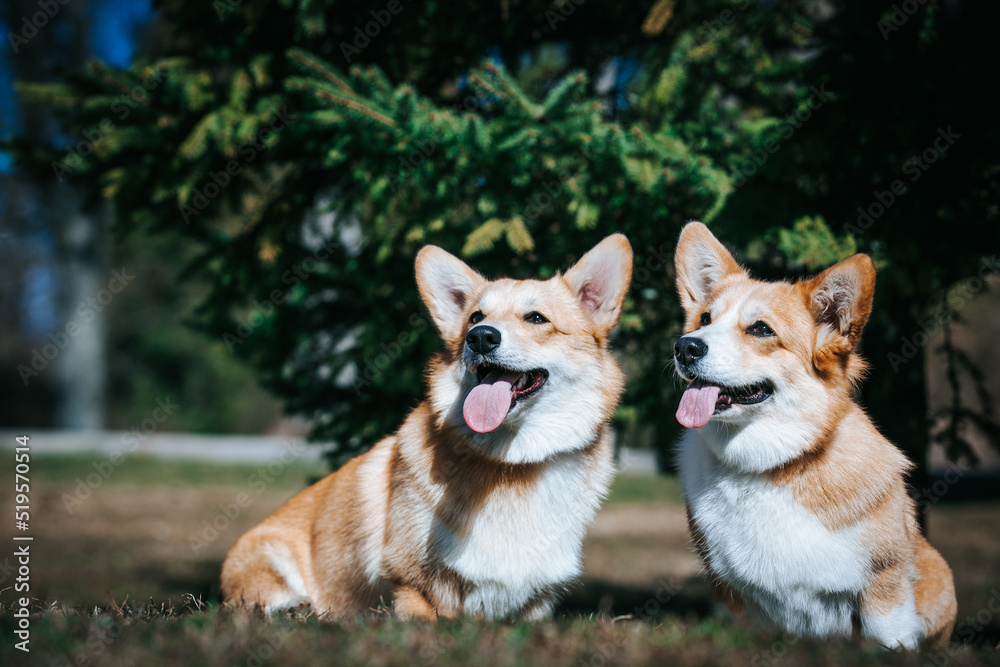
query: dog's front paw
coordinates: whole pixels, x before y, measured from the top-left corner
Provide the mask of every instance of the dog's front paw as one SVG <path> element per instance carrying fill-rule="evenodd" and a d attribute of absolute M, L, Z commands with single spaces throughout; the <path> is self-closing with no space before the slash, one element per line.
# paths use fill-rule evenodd
<path fill-rule="evenodd" d="M 421 592 L 412 586 L 399 586 L 394 590 L 393 612 L 396 617 L 402 620 L 418 619 L 423 620 L 436 620 L 439 616 L 438 612 Z"/>
<path fill-rule="evenodd" d="M 902 605 L 896 609 L 886 614 L 861 614 L 862 635 L 877 640 L 884 646 L 893 650 L 916 650 L 924 634 L 924 627 L 914 608 L 912 605 Z"/>

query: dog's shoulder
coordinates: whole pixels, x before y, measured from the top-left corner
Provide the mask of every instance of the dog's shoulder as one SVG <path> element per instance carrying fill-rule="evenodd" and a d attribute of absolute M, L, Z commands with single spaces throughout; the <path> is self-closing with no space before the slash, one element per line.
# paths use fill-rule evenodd
<path fill-rule="evenodd" d="M 768 476 L 770 483 L 790 489 L 798 503 L 818 516 L 825 526 L 833 530 L 856 524 L 872 515 L 884 504 L 905 496 L 904 476 L 913 465 L 899 449 L 883 436 L 860 407 L 854 406 L 842 419 L 835 429 L 816 447 L 790 462 L 769 472 Z"/>

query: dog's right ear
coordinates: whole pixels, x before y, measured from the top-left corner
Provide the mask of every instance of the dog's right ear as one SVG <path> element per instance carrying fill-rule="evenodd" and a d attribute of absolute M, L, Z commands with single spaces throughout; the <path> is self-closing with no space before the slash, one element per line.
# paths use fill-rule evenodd
<path fill-rule="evenodd" d="M 689 314 L 697 305 L 702 303 L 721 281 L 728 276 L 745 272 L 728 251 L 714 236 L 704 224 L 699 222 L 690 222 L 682 229 L 675 254 L 676 282 L 682 306 Z"/>
<path fill-rule="evenodd" d="M 417 255 L 415 264 L 417 284 L 421 298 L 426 305 L 443 339 L 449 341 L 460 334 L 464 326 L 464 316 L 469 302 L 473 297 L 488 281 L 459 259 L 441 248 L 429 245 L 424 247 Z"/>

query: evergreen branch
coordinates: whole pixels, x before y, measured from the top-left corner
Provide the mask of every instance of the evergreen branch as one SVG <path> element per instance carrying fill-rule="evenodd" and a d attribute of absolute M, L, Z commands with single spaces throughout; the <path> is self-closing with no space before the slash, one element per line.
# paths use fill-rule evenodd
<path fill-rule="evenodd" d="M 494 247 L 495 243 L 506 232 L 506 224 L 498 218 L 491 218 L 469 233 L 461 252 L 463 256 L 469 257 L 489 251 Z"/>
<path fill-rule="evenodd" d="M 254 58 L 250 63 L 249 68 L 254 80 L 255 84 L 260 87 L 269 86 L 271 79 L 268 69 L 271 64 L 272 58 L 271 54 L 264 54 Z"/>
<path fill-rule="evenodd" d="M 473 73 L 470 78 L 474 83 L 485 90 L 490 94 L 503 101 L 507 97 L 501 93 L 496 87 L 486 81 L 482 76 L 477 73 Z"/>
<path fill-rule="evenodd" d="M 64 84 L 52 84 L 32 83 L 17 81 L 15 85 L 15 90 L 24 100 L 33 104 L 48 105 L 58 109 L 71 109 L 80 107 L 87 98 L 73 94 L 75 90 Z"/>
<path fill-rule="evenodd" d="M 328 101 L 332 101 L 340 105 L 367 117 L 375 120 L 390 127 L 396 127 L 397 122 L 386 114 L 365 104 L 364 98 L 351 99 L 341 96 L 336 89 L 325 82 L 303 77 L 291 77 L 285 81 L 285 88 L 310 92 L 318 98 Z"/>
<path fill-rule="evenodd" d="M 217 120 L 218 112 L 213 112 L 206 115 L 197 123 L 188 136 L 182 143 L 178 149 L 178 153 L 189 160 L 194 160 L 204 154 L 208 146 L 208 137 L 212 126 Z"/>
<path fill-rule="evenodd" d="M 642 26 L 642 33 L 648 37 L 655 37 L 662 33 L 673 14 L 674 8 L 674 0 L 659 0 L 651 9 Z"/>
<path fill-rule="evenodd" d="M 246 111 L 246 105 L 253 87 L 253 83 L 250 74 L 244 69 L 238 69 L 232 77 L 230 88 L 230 104 L 242 111 Z"/>
<path fill-rule="evenodd" d="M 981 414 L 968 410 L 963 410 L 962 416 L 986 438 L 990 444 L 995 448 L 1000 444 L 1000 426 L 993 420 L 988 418 Z"/>
<path fill-rule="evenodd" d="M 948 420 L 942 436 L 949 451 L 959 440 L 962 409 L 961 386 L 958 374 L 958 368 L 952 336 L 950 322 L 945 322 L 943 329 L 944 339 L 943 346 L 946 364 L 946 376 L 951 392 L 951 400 L 948 413 Z"/>
<path fill-rule="evenodd" d="M 357 94 L 345 81 L 336 75 L 332 68 L 316 57 L 308 54 L 299 48 L 294 48 L 287 51 L 288 56 L 303 66 L 317 73 L 325 78 L 346 93 L 357 96 Z"/>
<path fill-rule="evenodd" d="M 547 116 L 555 109 L 560 106 L 569 94 L 578 90 L 586 84 L 586 76 L 582 73 L 571 74 L 567 76 L 557 85 L 550 91 L 543 103 L 541 111 L 543 115 Z"/>
<path fill-rule="evenodd" d="M 509 247 L 515 251 L 519 255 L 533 250 L 535 245 L 534 241 L 523 220 L 520 216 L 516 216 L 508 221 L 506 229 L 506 237 Z"/>
<path fill-rule="evenodd" d="M 955 348 L 956 359 L 972 378 L 975 391 L 980 402 L 980 408 L 983 415 L 992 418 L 993 414 L 993 402 L 992 395 L 986 384 L 986 378 L 980 368 L 976 365 L 965 351 Z"/>
<path fill-rule="evenodd" d="M 503 67 L 491 62 L 487 62 L 486 68 L 495 75 L 498 82 L 508 94 L 500 97 L 509 98 L 513 98 L 524 111 L 532 118 L 536 120 L 542 118 L 542 112 L 541 108 L 530 100 L 506 71 Z"/>
<path fill-rule="evenodd" d="M 372 86 L 386 96 L 392 96 L 393 90 L 391 85 L 388 79 L 380 69 L 374 67 L 363 71 L 363 76 L 370 82 Z"/>
<path fill-rule="evenodd" d="M 356 101 L 338 96 L 328 91 L 320 89 L 315 89 L 314 94 L 321 98 L 348 108 L 391 128 L 396 128 L 397 124 L 395 120 Z"/>
<path fill-rule="evenodd" d="M 132 95 L 134 87 L 126 82 L 121 80 L 115 73 L 101 63 L 96 61 L 89 64 L 90 71 L 97 75 L 108 85 L 116 88 L 126 95 L 130 96 L 138 102 L 146 106 L 151 105 L 148 97 L 144 94 L 137 97 Z"/>

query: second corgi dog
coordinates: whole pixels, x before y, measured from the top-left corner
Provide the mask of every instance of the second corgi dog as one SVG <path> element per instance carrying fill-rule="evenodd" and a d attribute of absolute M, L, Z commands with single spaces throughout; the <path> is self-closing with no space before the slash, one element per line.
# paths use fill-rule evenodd
<path fill-rule="evenodd" d="M 868 255 L 854 255 L 806 281 L 769 283 L 753 280 L 703 224 L 690 222 L 681 233 L 675 258 L 678 290 L 686 318 L 683 336 L 675 344 L 676 370 L 688 384 L 676 414 L 686 428 L 678 458 L 693 539 L 705 562 L 716 596 L 734 610 L 742 610 L 797 634 L 817 636 L 851 635 L 854 629 L 888 647 L 915 648 L 921 641 L 933 648 L 949 640 L 957 614 L 952 572 L 938 552 L 921 535 L 903 477 L 912 464 L 881 434 L 851 396 L 866 366 L 855 350 L 872 308 L 876 272 Z"/>
<path fill-rule="evenodd" d="M 224 602 L 275 610 L 307 603 L 320 614 L 341 615 L 368 612 L 385 599 L 398 617 L 431 619 L 469 614 L 490 618 L 538 619 L 548 614 L 561 591 L 581 573 L 581 541 L 613 477 L 613 448 L 609 422 L 623 390 L 623 374 L 608 348 L 608 335 L 617 322 L 630 281 L 633 254 L 625 236 L 610 235 L 565 273 L 546 280 L 487 280 L 444 250 L 429 245 L 416 256 L 416 275 L 420 293 L 446 346 L 428 367 L 428 397 L 411 412 L 398 431 L 292 499 L 238 541 L 227 556 L 221 573 Z"/>

